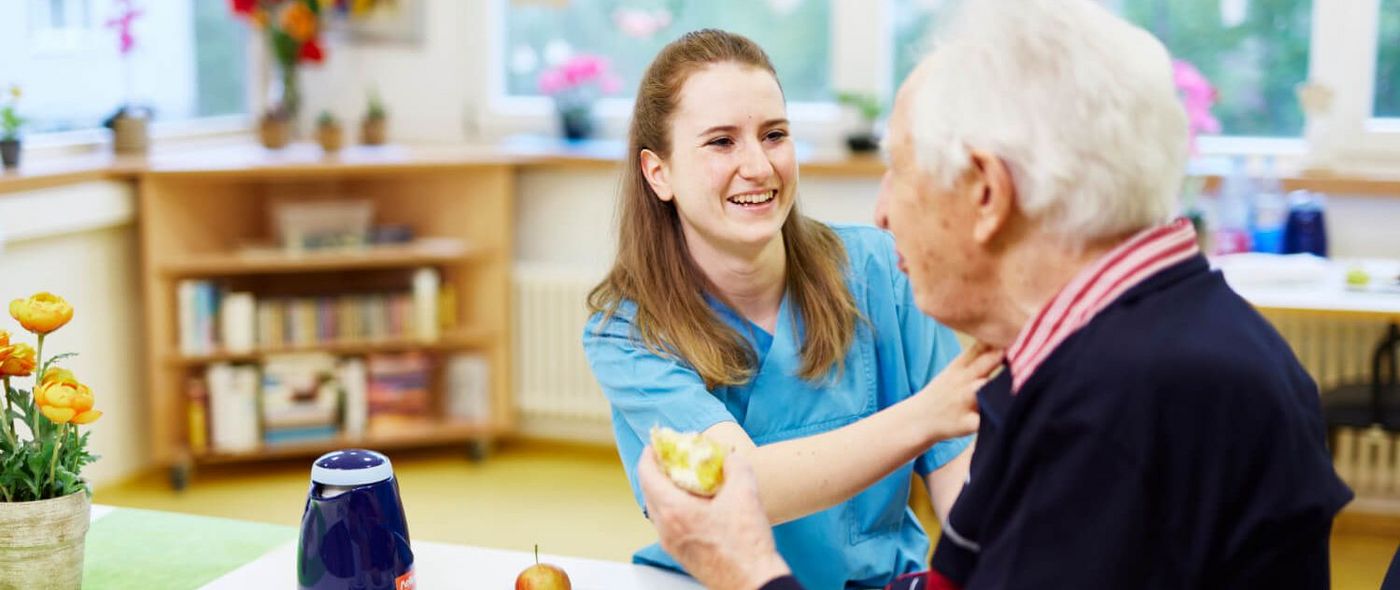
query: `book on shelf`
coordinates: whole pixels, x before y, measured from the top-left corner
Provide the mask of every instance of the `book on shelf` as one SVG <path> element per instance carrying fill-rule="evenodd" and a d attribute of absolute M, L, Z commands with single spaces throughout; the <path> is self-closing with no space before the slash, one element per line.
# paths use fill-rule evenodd
<path fill-rule="evenodd" d="M 450 357 L 446 362 L 445 376 L 446 414 L 455 421 L 478 423 L 489 422 L 492 412 L 489 364 L 484 356 L 477 354 L 458 354 Z"/>
<path fill-rule="evenodd" d="M 213 363 L 206 368 L 205 376 L 209 397 L 210 446 L 214 451 L 227 452 L 251 451 L 258 448 L 260 440 L 260 429 L 258 411 L 259 380 L 257 367 L 249 365 L 235 365 L 227 363 Z"/>
<path fill-rule="evenodd" d="M 430 405 L 431 362 L 428 356 L 419 352 L 407 352 L 398 354 L 371 354 L 366 358 L 367 380 L 367 431 L 372 435 L 413 429 L 431 420 Z"/>
<path fill-rule="evenodd" d="M 324 438 L 330 438 L 338 434 L 340 418 L 341 383 L 334 356 L 320 353 L 269 356 L 262 364 L 260 397 L 263 441 L 269 444 L 294 440 L 300 442 L 309 440 L 314 433 L 324 433 Z"/>
<path fill-rule="evenodd" d="M 353 440 L 363 437 L 366 431 L 368 415 L 368 376 L 365 360 L 358 357 L 340 359 L 337 368 L 342 386 L 343 430 L 346 437 Z"/>
<path fill-rule="evenodd" d="M 203 377 L 191 377 L 186 380 L 185 394 L 187 399 L 187 430 L 190 450 L 197 455 L 207 452 L 209 445 L 208 425 L 209 415 L 209 401 L 208 388 Z"/>
<path fill-rule="evenodd" d="M 335 343 L 392 340 L 414 340 L 429 342 L 439 339 L 445 318 L 455 320 L 455 313 L 445 313 L 455 308 L 455 293 L 441 282 L 437 271 L 429 267 L 416 270 L 411 285 L 399 291 L 292 297 L 260 297 L 248 292 L 226 292 L 216 282 L 207 280 L 181 280 L 177 286 L 179 348 L 182 354 L 194 356 L 212 354 L 219 351 L 241 354 L 254 352 L 256 348 L 271 349 L 293 347 L 308 348 Z"/>

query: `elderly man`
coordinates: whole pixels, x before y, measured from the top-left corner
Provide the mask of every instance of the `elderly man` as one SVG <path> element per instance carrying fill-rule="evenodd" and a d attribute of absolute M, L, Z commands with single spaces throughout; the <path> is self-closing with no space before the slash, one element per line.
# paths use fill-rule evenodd
<path fill-rule="evenodd" d="M 893 233 L 921 311 L 1007 353 L 1005 369 L 979 392 L 980 429 L 970 477 L 945 522 L 930 570 L 895 583 L 906 588 L 1324 588 L 1328 586 L 1328 539 L 1334 515 L 1352 497 L 1329 464 L 1316 387 L 1276 332 L 1207 266 L 1189 222 L 1172 219 L 1187 153 L 1185 116 L 1175 94 L 1168 55 L 1157 41 L 1088 0 L 982 0 L 964 3 L 964 10 L 899 93 L 890 125 L 891 167 L 882 189 L 876 220 Z M 648 452 L 639 467 L 650 514 L 665 548 L 705 584 L 720 589 L 795 588 L 774 548 L 743 458 L 730 458 L 725 487 L 712 501 L 681 493 L 658 473 Z"/>

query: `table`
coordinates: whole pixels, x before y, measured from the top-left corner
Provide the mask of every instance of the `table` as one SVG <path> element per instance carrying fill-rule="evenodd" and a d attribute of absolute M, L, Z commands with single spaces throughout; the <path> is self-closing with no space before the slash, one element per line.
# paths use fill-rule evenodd
<path fill-rule="evenodd" d="M 1283 256 L 1248 254 L 1213 258 L 1212 263 L 1221 270 L 1233 289 L 1257 308 L 1266 311 L 1303 312 L 1315 315 L 1327 315 L 1400 322 L 1400 260 L 1379 259 L 1328 260 L 1302 255 Z M 1347 288 L 1346 275 L 1350 269 L 1364 269 L 1371 276 L 1372 284 L 1366 289 Z"/>
<path fill-rule="evenodd" d="M 245 590 L 251 588 L 295 588 L 297 530 L 293 527 L 184 514 L 95 505 L 92 512 L 92 527 L 88 534 L 84 571 L 84 588 L 103 590 L 135 589 L 150 590 Z M 417 586 L 425 590 L 468 588 L 512 588 L 517 573 L 535 562 L 533 553 L 450 544 L 414 541 Z M 574 590 L 695 590 L 703 588 L 690 578 L 655 568 L 600 560 L 541 554 L 540 560 L 560 566 L 569 574 Z"/>

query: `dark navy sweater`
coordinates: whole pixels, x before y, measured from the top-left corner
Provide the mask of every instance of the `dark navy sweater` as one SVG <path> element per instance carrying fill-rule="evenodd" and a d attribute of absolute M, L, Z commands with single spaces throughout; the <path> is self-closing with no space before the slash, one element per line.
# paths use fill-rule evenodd
<path fill-rule="evenodd" d="M 1328 539 L 1333 519 L 1352 494 L 1336 476 L 1327 451 L 1317 388 L 1278 333 L 1199 256 L 1161 271 L 1130 289 L 1057 347 L 1013 396 L 1006 370 L 979 392 L 981 423 L 969 481 L 954 506 L 933 557 L 933 568 L 955 586 L 982 588 L 1323 588 L 1329 586 Z"/>

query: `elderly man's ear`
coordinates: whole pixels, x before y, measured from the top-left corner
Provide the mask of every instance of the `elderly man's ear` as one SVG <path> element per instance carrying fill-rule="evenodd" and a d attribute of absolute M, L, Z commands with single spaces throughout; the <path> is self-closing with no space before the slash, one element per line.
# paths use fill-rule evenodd
<path fill-rule="evenodd" d="M 972 201 L 974 239 L 979 243 L 984 244 L 991 242 L 1001 233 L 1005 231 L 1016 206 L 1015 190 L 1010 171 L 1003 160 L 990 152 L 974 149 L 970 153 L 971 164 L 962 196 Z"/>

